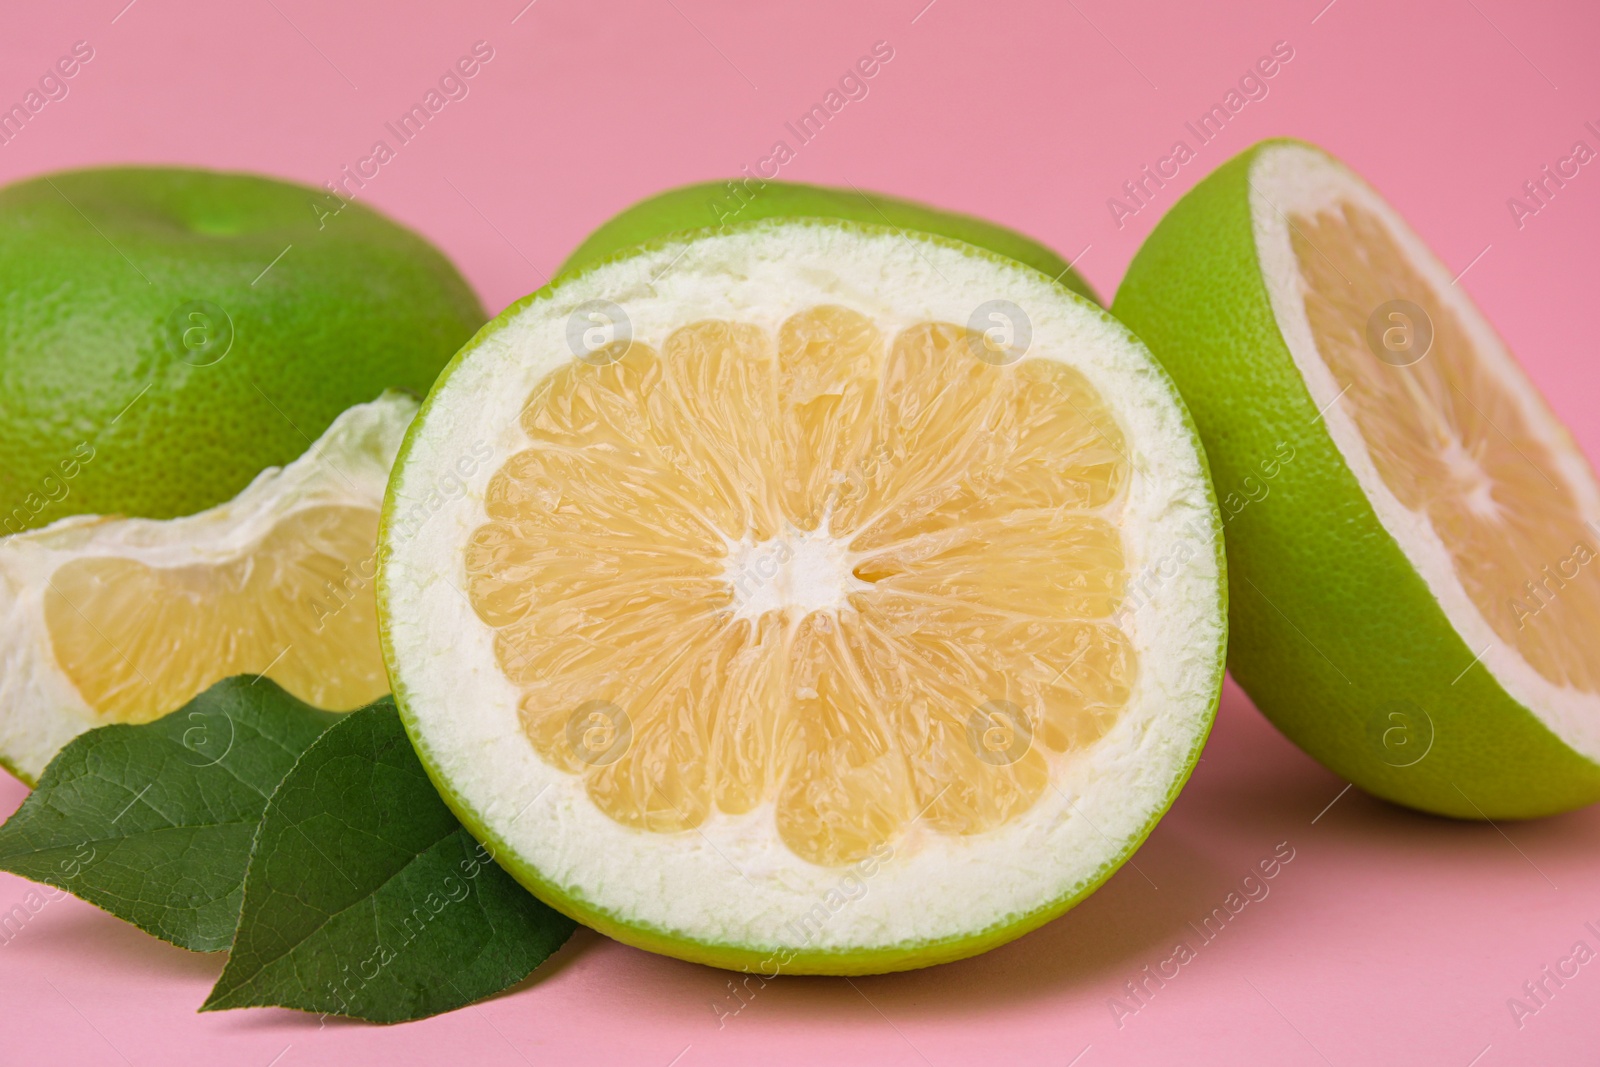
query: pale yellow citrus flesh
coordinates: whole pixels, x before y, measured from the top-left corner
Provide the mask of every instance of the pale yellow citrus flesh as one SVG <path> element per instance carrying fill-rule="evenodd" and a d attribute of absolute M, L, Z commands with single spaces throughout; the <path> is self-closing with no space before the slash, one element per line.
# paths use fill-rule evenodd
<path fill-rule="evenodd" d="M 529 442 L 490 478 L 484 522 L 464 548 L 469 601 L 494 632 L 498 665 L 519 691 L 523 730 L 544 761 L 583 777 L 589 798 L 615 821 L 667 834 L 770 805 L 778 838 L 801 859 L 828 866 L 852 862 L 915 825 L 943 835 L 978 834 L 1020 817 L 1050 788 L 1052 771 L 1107 731 L 1129 699 L 1138 659 L 1119 617 L 1126 572 L 1121 520 L 1130 473 L 1121 430 L 1092 385 L 1067 364 L 1035 356 L 1006 364 L 963 327 L 925 322 L 891 333 L 853 310 L 821 305 L 793 315 L 775 332 L 740 322 L 702 321 L 682 325 L 657 348 L 634 342 L 611 364 L 573 361 L 538 384 L 519 419 Z"/>
<path fill-rule="evenodd" d="M 369 507 L 319 504 L 286 514 L 262 537 L 233 559 L 176 567 L 154 567 L 133 558 L 86 556 L 63 564 L 50 576 L 43 603 L 48 633 L 58 665 L 87 702 L 107 722 L 142 723 L 171 712 L 216 681 L 240 673 L 264 673 L 300 699 L 329 710 L 348 710 L 365 704 L 389 691 L 378 642 L 373 581 L 378 512 Z"/>
<path fill-rule="evenodd" d="M 1595 541 L 1543 438 L 1532 432 L 1524 411 L 1487 366 L 1460 320 L 1410 261 L 1386 225 L 1367 210 L 1348 202 L 1316 213 L 1292 215 L 1291 239 L 1300 272 L 1306 283 L 1305 306 L 1320 355 L 1332 373 L 1382 480 L 1403 506 L 1425 517 L 1448 551 L 1461 585 L 1499 637 L 1550 682 L 1590 693 L 1600 692 L 1600 581 L 1594 573 Z M 1416 361 L 1378 358 L 1368 339 L 1368 318 L 1393 299 L 1413 302 L 1431 319 L 1432 347 Z"/>

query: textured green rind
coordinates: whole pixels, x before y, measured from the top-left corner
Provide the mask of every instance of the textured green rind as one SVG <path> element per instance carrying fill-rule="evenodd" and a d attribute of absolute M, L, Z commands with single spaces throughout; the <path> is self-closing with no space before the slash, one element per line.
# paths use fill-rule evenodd
<path fill-rule="evenodd" d="M 1475 658 L 1392 536 L 1384 529 L 1330 436 L 1275 322 L 1254 244 L 1248 171 L 1261 144 L 1219 168 L 1175 205 L 1138 252 L 1116 296 L 1113 311 L 1145 341 L 1176 380 L 1200 429 L 1220 498 L 1238 491 L 1282 441 L 1296 454 L 1269 483 L 1266 497 L 1249 503 L 1228 521 L 1226 540 L 1231 588 L 1229 668 L 1263 713 L 1296 744 L 1337 773 L 1377 796 L 1432 812 L 1467 818 L 1531 817 L 1568 810 L 1600 799 L 1600 767 L 1570 748 L 1503 689 Z M 1382 738 L 1388 711 L 1408 700 L 1432 719 L 1433 746 L 1419 762 L 1400 768 L 1386 761 Z"/>
<path fill-rule="evenodd" d="M 286 464 L 305 451 L 340 412 L 396 386 L 423 395 L 442 365 L 486 318 L 474 294 L 448 261 L 422 238 L 357 203 L 319 219 L 336 201 L 319 190 L 256 176 L 174 168 L 139 167 L 61 172 L 0 189 L 0 456 L 0 535 L 78 514 L 120 514 L 162 519 L 191 514 L 232 498 L 265 467 Z M 233 347 L 213 365 L 168 342 L 168 323 L 177 308 L 201 299 L 225 309 L 233 324 Z"/>
<path fill-rule="evenodd" d="M 987 928 L 960 937 L 851 950 L 780 950 L 699 939 L 599 907 L 572 890 L 555 884 L 490 828 L 486 817 L 457 796 L 422 734 L 412 707 L 414 696 L 401 680 L 390 631 L 387 567 L 381 563 L 376 580 L 380 640 L 400 716 L 426 772 L 446 804 L 473 836 L 493 849 L 497 863 L 540 900 L 578 922 L 620 942 L 645 950 L 715 967 L 772 975 L 775 960 L 783 974 L 860 975 L 910 970 L 971 957 L 1012 941 L 1060 916 L 1091 895 L 1134 855 L 1176 800 L 1198 762 L 1212 727 L 1222 688 L 1229 637 L 1226 627 L 1219 627 L 1219 645 L 1205 657 L 1211 665 L 1204 725 L 1181 760 L 1182 769 L 1142 829 L 1088 878 L 1031 912 L 1000 917 Z M 726 231 L 706 229 L 697 233 L 663 234 L 561 273 L 548 285 L 508 306 L 455 355 L 426 399 L 403 440 L 392 470 L 401 471 L 444 383 L 462 362 L 534 302 L 548 299 L 567 280 L 604 262 L 628 258 L 677 241 Z M 1227 614 L 1226 556 L 1222 536 L 1222 521 L 1199 432 L 1168 373 L 1152 357 L 1150 371 L 1168 385 L 1199 460 L 1211 513 L 1219 581 L 1219 620 Z M 380 522 L 378 558 L 386 564 L 395 504 L 392 475 Z M 1009 257 L 924 231 L 913 239 L 960 248 L 971 254 L 1001 261 Z M 1122 323 L 1084 296 L 1060 284 L 1067 294 L 1138 342 Z M 820 220 L 816 223 L 869 232 L 895 232 L 882 224 Z"/>
<path fill-rule="evenodd" d="M 750 180 L 709 182 L 672 189 L 632 205 L 596 229 L 563 264 L 559 273 L 575 272 L 629 247 L 645 244 L 665 235 L 778 218 L 819 217 L 922 232 L 958 240 L 1019 261 L 1056 279 L 1062 285 L 1097 304 L 1102 301 L 1062 257 L 1036 241 L 1017 232 L 971 216 L 939 210 L 919 203 L 872 192 L 787 182 Z"/>

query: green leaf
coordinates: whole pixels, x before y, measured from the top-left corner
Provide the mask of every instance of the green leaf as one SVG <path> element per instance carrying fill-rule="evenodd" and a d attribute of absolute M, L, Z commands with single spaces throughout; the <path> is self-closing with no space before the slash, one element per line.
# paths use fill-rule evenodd
<path fill-rule="evenodd" d="M 271 799 L 251 855 L 239 928 L 229 961 L 202 1010 L 257 1006 L 278 1006 L 384 1022 L 410 1020 L 458 1008 L 518 982 L 565 942 L 576 924 L 542 904 L 494 863 L 447 809 L 416 757 L 397 713 L 386 703 L 352 713 L 328 730 L 298 761 Z"/>
<path fill-rule="evenodd" d="M 299 702 L 268 679 L 244 676 L 221 680 L 176 712 L 148 724 L 103 726 L 74 738 L 49 764 L 34 791 L 0 830 L 0 869 L 64 889 L 166 941 L 197 951 L 225 950 L 233 939 L 253 836 L 273 790 L 301 753 L 339 716 Z"/>

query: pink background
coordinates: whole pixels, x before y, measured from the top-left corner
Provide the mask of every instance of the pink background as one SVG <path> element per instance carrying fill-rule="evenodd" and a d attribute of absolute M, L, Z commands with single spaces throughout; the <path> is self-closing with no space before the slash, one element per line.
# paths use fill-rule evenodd
<path fill-rule="evenodd" d="M 1330 147 L 1387 192 L 1483 305 L 1593 458 L 1600 455 L 1592 321 L 1600 266 L 1600 163 L 1591 164 L 1520 230 L 1505 201 L 1600 125 L 1600 12 L 1588 0 L 1236 1 L 1224 12 L 1163 0 L 1009 4 L 956 0 L 793 4 L 784 12 L 731 0 L 527 1 L 332 6 L 305 0 L 100 0 L 12 6 L 0 44 L 0 103 L 15 100 L 79 39 L 95 56 L 0 154 L 0 180 L 97 162 L 166 161 L 262 171 L 316 183 L 338 177 L 477 40 L 495 49 L 463 99 L 451 103 L 368 184 L 361 197 L 425 233 L 453 255 L 493 312 L 538 285 L 592 227 L 631 201 L 677 183 L 734 175 L 758 161 L 873 43 L 887 40 L 895 56 L 781 176 L 892 191 L 1024 228 L 1072 259 L 1108 299 L 1142 238 L 1180 191 L 1257 138 L 1290 133 Z M 49 903 L 0 953 L 4 1059 L 13 1062 L 228 1064 L 629 1062 L 655 1064 L 870 1062 L 944 1067 L 997 1058 L 1083 1067 L 1148 1062 L 1502 1065 L 1594 1062 L 1600 964 L 1587 966 L 1519 1029 L 1506 1001 L 1581 940 L 1600 945 L 1600 811 L 1496 828 L 1430 819 L 1371 800 L 1342 783 L 1294 750 L 1230 686 L 1209 751 L 1185 794 L 1131 864 L 1077 911 L 1021 941 L 969 962 L 869 980 L 782 979 L 720 1025 L 713 1003 L 731 1009 L 723 973 L 633 951 L 583 931 L 533 982 L 477 1007 L 389 1029 L 270 1010 L 194 1015 L 223 961 L 169 947 L 72 899 Z M 1117 228 L 1105 203 L 1280 40 L 1295 57 L 1151 205 Z M 1107 1003 L 1145 964 L 1155 965 L 1258 862 L 1287 840 L 1296 857 L 1222 935 L 1119 1028 Z M 26 882 L 0 875 L 0 912 L 24 898 Z M 0 784 L 6 812 L 24 792 Z"/>

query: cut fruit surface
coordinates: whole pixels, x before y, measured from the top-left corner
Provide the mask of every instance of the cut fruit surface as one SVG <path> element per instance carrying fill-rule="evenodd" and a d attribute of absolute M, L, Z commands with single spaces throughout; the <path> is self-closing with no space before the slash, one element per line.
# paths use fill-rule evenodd
<path fill-rule="evenodd" d="M 1592 637 L 1600 623 L 1600 579 L 1590 565 L 1600 548 L 1600 489 L 1585 458 L 1450 272 L 1377 194 L 1343 166 L 1309 145 L 1271 141 L 1227 165 L 1175 208 L 1131 267 L 1115 309 L 1162 356 L 1196 413 L 1224 499 L 1263 478 L 1262 460 L 1284 446 L 1293 460 L 1273 467 L 1270 491 L 1243 508 L 1228 536 L 1231 572 L 1242 584 L 1233 601 L 1233 671 L 1265 713 L 1332 769 L 1380 795 L 1438 812 L 1477 818 L 1557 812 L 1600 797 L 1600 659 Z M 1224 330 L 1221 324 L 1266 322 L 1272 331 Z"/>
<path fill-rule="evenodd" d="M 1556 420 L 1523 383 L 1496 372 L 1461 316 L 1415 266 L 1385 221 L 1353 200 L 1338 200 L 1318 210 L 1290 214 L 1290 242 L 1304 287 L 1304 314 L 1322 361 L 1343 393 L 1342 402 L 1377 473 L 1399 508 L 1426 521 L 1447 554 L 1462 589 L 1498 637 L 1552 684 L 1595 694 L 1600 688 L 1600 581 L 1572 581 L 1594 550 L 1580 497 L 1554 459 L 1572 447 L 1550 431 Z M 1368 343 L 1368 320 L 1395 295 L 1404 293 L 1411 308 L 1398 305 L 1380 314 L 1379 357 Z M 1529 573 L 1530 563 L 1564 561 L 1572 572 L 1545 588 L 1546 575 Z M 1593 487 L 1582 485 L 1592 510 Z"/>
<path fill-rule="evenodd" d="M 391 483 L 379 603 L 386 654 L 408 729 L 446 798 L 514 874 L 550 903 L 624 941 L 706 962 L 849 973 L 919 965 L 977 952 L 1053 917 L 1108 876 L 1152 826 L 1192 764 L 1215 706 L 1222 640 L 1218 548 L 1210 487 L 1180 404 L 1141 346 L 1106 315 L 1031 270 L 968 246 L 841 223 L 769 222 L 653 246 L 570 277 L 510 309 L 461 354 L 426 403 Z M 395 519 L 476 444 L 497 456 L 421 535 L 397 540 Z M 874 890 L 840 908 L 840 889 L 869 876 Z"/>
<path fill-rule="evenodd" d="M 241 673 L 266 674 L 300 699 L 330 710 L 351 710 L 389 691 L 377 638 L 373 585 L 379 508 L 387 472 L 417 403 L 401 393 L 392 393 L 343 413 L 305 455 L 287 467 L 265 471 L 235 499 L 190 517 L 166 521 L 83 515 L 0 540 L 0 579 L 6 590 L 7 671 L 0 678 L 0 751 L 27 778 L 35 778 L 57 749 L 78 732 L 110 722 L 144 722 L 169 713 L 221 678 Z"/>
<path fill-rule="evenodd" d="M 486 518 L 466 546 L 467 592 L 480 619 L 496 629 L 498 665 L 520 688 L 526 734 L 553 765 L 572 766 L 565 721 L 586 700 L 627 710 L 635 742 L 618 760 L 584 768 L 592 801 L 621 824 L 671 832 L 700 824 L 714 807 L 734 814 L 773 801 L 780 838 L 801 858 L 827 865 L 853 863 L 898 836 L 919 812 L 930 828 L 961 834 L 992 828 L 1026 811 L 1046 786 L 1045 756 L 1090 744 L 1116 719 L 1135 679 L 1137 658 L 1114 618 L 1126 580 L 1120 524 L 1129 469 L 1121 433 L 1084 375 L 1065 363 L 1034 359 L 1006 372 L 973 357 L 976 335 L 946 324 L 913 323 L 890 340 L 864 315 L 834 304 L 798 310 L 771 334 L 752 324 L 702 319 L 671 332 L 659 352 L 640 342 L 605 367 L 575 362 L 536 387 L 519 421 L 532 446 L 507 459 L 486 488 Z M 992 700 L 1024 708 L 1042 743 L 1013 762 L 969 747 L 967 719 Z M 694 772 L 662 778 L 661 767 L 694 763 Z"/>

